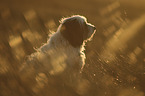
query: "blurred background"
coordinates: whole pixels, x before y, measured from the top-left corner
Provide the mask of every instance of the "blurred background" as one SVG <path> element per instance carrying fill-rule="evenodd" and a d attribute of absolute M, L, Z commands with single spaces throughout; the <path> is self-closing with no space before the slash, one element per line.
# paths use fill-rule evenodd
<path fill-rule="evenodd" d="M 17 71 L 21 64 L 24 60 L 26 56 L 30 55 L 31 53 L 35 52 L 34 48 L 38 48 L 47 41 L 50 31 L 56 31 L 59 24 L 59 20 L 64 17 L 70 16 L 76 14 L 82 15 L 86 17 L 90 23 L 94 24 L 97 28 L 97 31 L 92 41 L 87 43 L 86 50 L 86 64 L 82 73 L 84 78 L 85 78 L 94 85 L 91 92 L 92 96 L 145 96 L 145 5 L 145 1 L 143 0 L 104 0 L 0 0 L 0 96 L 32 96 L 30 95 L 25 95 L 23 91 L 22 87 L 19 86 L 17 78 L 14 74 L 17 74 Z M 50 96 L 78 96 L 63 90 L 61 94 L 54 94 Z M 48 96 L 49 91 L 47 87 L 44 86 L 44 91 L 39 93 L 38 96 Z M 55 86 L 53 92 L 57 93 Z"/>

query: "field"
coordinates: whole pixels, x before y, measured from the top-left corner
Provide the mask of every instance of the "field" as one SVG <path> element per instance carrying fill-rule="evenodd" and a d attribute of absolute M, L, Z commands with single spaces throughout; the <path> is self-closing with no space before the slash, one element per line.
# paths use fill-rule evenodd
<path fill-rule="evenodd" d="M 85 52 L 86 54 L 86 64 L 81 75 L 88 80 L 92 86 L 91 85 L 90 91 L 83 96 L 145 96 L 145 37 L 145 12 L 144 1 L 138 0 L 131 2 L 123 0 L 36 0 L 4 0 L 0 0 L 0 96 L 33 96 L 35 95 L 27 90 L 26 86 L 22 85 L 21 84 L 17 76 L 18 70 L 25 58 L 32 53 L 44 43 L 46 43 L 48 39 L 48 35 L 53 31 L 56 31 L 59 25 L 59 21 L 61 18 L 70 16 L 76 14 L 85 16 L 89 22 L 95 25 L 97 29 L 97 31 L 94 37 L 91 41 L 87 43 Z M 46 77 L 42 74 L 41 81 L 39 82 L 41 86 L 35 88 L 38 94 L 34 96 L 80 96 L 67 87 L 62 85 L 58 78 L 52 77 L 49 78 L 49 84 Z M 44 85 L 40 83 L 45 81 Z"/>

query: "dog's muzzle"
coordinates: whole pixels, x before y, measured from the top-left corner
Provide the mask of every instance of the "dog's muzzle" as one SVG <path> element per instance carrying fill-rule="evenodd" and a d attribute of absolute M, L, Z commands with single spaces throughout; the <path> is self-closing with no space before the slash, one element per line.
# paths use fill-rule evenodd
<path fill-rule="evenodd" d="M 89 30 L 88 34 L 88 38 L 89 38 L 95 33 L 96 29 L 97 28 L 93 25 L 89 23 L 87 24 L 88 28 L 88 32 Z"/>

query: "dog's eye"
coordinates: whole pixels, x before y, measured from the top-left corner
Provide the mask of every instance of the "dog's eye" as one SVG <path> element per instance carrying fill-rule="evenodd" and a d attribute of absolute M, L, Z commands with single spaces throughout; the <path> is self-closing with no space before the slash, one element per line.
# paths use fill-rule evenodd
<path fill-rule="evenodd" d="M 85 22 L 84 24 L 85 30 L 88 29 L 88 26 Z"/>
<path fill-rule="evenodd" d="M 85 22 L 84 21 L 84 26 L 87 27 L 89 25 Z"/>

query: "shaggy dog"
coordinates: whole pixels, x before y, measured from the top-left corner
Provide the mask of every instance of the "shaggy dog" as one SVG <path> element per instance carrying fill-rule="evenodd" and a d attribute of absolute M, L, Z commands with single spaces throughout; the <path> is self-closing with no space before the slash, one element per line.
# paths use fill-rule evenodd
<path fill-rule="evenodd" d="M 87 22 L 86 18 L 82 16 L 78 15 L 77 15 L 72 16 L 67 18 L 63 18 L 60 22 L 61 23 L 56 32 L 51 35 L 47 43 L 40 47 L 35 53 L 31 54 L 28 58 L 22 65 L 20 69 L 20 78 L 24 87 L 29 91 L 30 90 L 35 93 L 39 93 L 40 90 L 44 88 L 47 83 L 51 80 L 49 80 L 49 76 L 57 76 L 61 77 L 62 81 L 64 81 L 64 84 L 72 88 L 76 93 L 80 95 L 84 94 L 87 89 L 83 87 L 88 87 L 88 81 L 84 79 L 81 79 L 81 75 L 79 75 L 81 72 L 84 66 L 85 62 L 85 56 L 84 52 L 85 48 L 84 47 L 86 42 L 91 39 L 95 32 L 95 26 Z"/>

